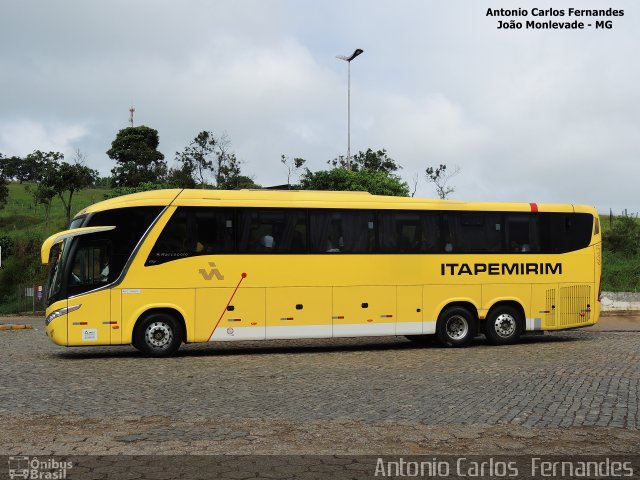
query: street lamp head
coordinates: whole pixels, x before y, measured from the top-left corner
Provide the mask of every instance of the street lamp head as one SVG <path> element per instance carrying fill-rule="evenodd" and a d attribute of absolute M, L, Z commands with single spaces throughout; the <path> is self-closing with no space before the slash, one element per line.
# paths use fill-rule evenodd
<path fill-rule="evenodd" d="M 336 58 L 349 62 L 353 60 L 358 56 L 363 53 L 363 50 L 358 48 L 349 56 L 344 56 L 340 55 L 336 56 Z"/>

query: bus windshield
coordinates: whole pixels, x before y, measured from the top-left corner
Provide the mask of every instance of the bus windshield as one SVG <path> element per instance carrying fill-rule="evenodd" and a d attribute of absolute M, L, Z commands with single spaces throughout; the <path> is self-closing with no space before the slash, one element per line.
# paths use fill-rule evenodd
<path fill-rule="evenodd" d="M 70 229 L 54 235 L 45 240 L 41 252 L 43 259 L 49 266 L 49 274 L 47 284 L 47 305 L 70 295 L 77 295 L 114 282 L 124 270 L 125 266 L 145 232 L 161 211 L 161 207 L 134 207 L 99 212 L 89 217 L 78 217 L 71 222 Z"/>
<path fill-rule="evenodd" d="M 48 277 L 45 294 L 46 295 L 47 303 L 50 298 L 54 298 L 60 291 L 62 287 L 62 280 L 65 261 L 69 254 L 72 238 L 68 238 L 61 242 L 54 245 L 51 249 L 49 260 L 49 268 Z"/>
<path fill-rule="evenodd" d="M 50 251 L 48 266 L 48 277 L 46 285 L 45 294 L 46 304 L 49 305 L 49 299 L 55 297 L 60 291 L 62 287 L 62 280 L 65 260 L 68 256 L 73 238 L 68 238 L 60 242 L 53 245 Z M 69 229 L 79 228 L 85 220 L 85 216 L 80 216 L 72 220 L 69 226 Z"/>

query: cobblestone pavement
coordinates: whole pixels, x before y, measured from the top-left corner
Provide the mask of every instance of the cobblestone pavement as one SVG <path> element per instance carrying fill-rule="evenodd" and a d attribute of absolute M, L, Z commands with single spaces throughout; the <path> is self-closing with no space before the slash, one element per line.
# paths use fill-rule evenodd
<path fill-rule="evenodd" d="M 443 349 L 432 345 L 420 346 L 399 337 L 297 341 L 185 346 L 174 359 L 144 359 L 132 347 L 65 348 L 52 345 L 43 333 L 41 320 L 30 330 L 0 332 L 0 455 L 214 454 L 496 454 L 523 453 L 640 454 L 640 332 L 576 330 L 526 338 L 516 346 L 492 347 L 479 340 L 467 349 Z"/>

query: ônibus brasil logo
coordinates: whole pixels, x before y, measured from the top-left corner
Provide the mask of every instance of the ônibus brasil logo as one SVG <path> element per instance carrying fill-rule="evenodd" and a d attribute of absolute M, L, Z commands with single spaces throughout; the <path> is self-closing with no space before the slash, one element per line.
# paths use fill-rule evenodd
<path fill-rule="evenodd" d="M 51 458 L 41 459 L 37 457 L 21 456 L 10 456 L 8 459 L 9 477 L 11 480 L 15 479 L 38 480 L 63 480 L 67 478 L 67 471 L 72 468 L 72 462 L 66 461 L 62 461 Z"/>

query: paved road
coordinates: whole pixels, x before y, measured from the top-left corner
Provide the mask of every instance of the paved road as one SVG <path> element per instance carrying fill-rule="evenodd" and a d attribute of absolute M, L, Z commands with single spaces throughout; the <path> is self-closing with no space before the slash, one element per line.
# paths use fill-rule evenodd
<path fill-rule="evenodd" d="M 266 453 L 355 454 L 486 453 L 640 453 L 640 331 L 595 331 L 587 329 L 526 338 L 520 345 L 493 348 L 478 340 L 472 347 L 460 350 L 418 346 L 401 338 L 345 339 L 186 346 L 175 359 L 146 359 L 129 347 L 65 349 L 51 344 L 43 333 L 41 320 L 34 320 L 34 329 L 0 333 L 0 454 L 87 454 Z"/>
<path fill-rule="evenodd" d="M 349 339 L 188 346 L 172 359 L 144 359 L 131 347 L 66 349 L 50 344 L 42 332 L 42 319 L 0 319 L 0 323 L 31 322 L 35 330 L 0 331 L 0 455 L 65 456 L 57 459 L 74 462 L 73 478 L 256 478 L 257 472 L 264 478 L 372 478 L 377 457 L 288 456 L 210 457 L 215 454 L 313 454 L 426 455 L 444 459 L 443 455 L 585 454 L 590 462 L 595 454 L 615 455 L 640 466 L 638 399 L 640 392 L 640 324 L 637 317 L 618 316 L 604 319 L 597 327 L 525 339 L 520 345 L 497 348 L 478 341 L 469 349 L 455 350 L 417 346 L 401 338 Z M 114 457 L 110 455 L 178 455 L 187 453 L 208 455 L 188 460 L 184 457 Z M 507 457 L 525 463 L 527 457 Z M 455 466 L 457 458 L 448 457 L 448 462 Z"/>

